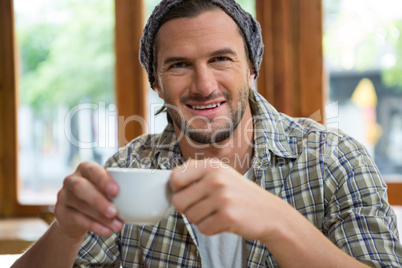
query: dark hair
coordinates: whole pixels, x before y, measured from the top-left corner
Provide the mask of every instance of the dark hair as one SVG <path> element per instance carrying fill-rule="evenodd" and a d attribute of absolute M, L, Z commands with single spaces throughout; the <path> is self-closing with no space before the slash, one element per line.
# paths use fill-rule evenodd
<path fill-rule="evenodd" d="M 220 10 L 225 11 L 221 7 L 209 1 L 205 0 L 187 0 L 189 1 L 184 1 L 167 12 L 165 16 L 161 20 L 159 29 L 165 23 L 171 20 L 181 18 L 192 18 L 196 17 L 204 12 L 209 11 L 216 10 Z M 157 53 L 158 43 L 156 38 L 157 32 L 155 35 L 153 47 L 152 51 L 153 55 L 153 65 L 152 63 L 154 77 L 156 77 L 157 67 Z M 245 36 L 239 26 L 237 28 L 242 37 L 246 54 L 250 68 L 252 68 L 252 65 L 248 48 Z"/>

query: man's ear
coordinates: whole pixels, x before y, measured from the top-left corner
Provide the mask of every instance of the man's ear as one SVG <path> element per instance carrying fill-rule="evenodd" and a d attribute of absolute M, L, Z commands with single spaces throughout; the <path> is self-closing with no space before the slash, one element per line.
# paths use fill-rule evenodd
<path fill-rule="evenodd" d="M 253 87 L 255 76 L 256 75 L 254 69 L 250 69 L 250 72 L 248 78 L 248 83 L 249 89 L 252 89 Z"/>
<path fill-rule="evenodd" d="M 155 79 L 155 82 L 153 84 L 153 88 L 157 93 L 160 98 L 163 99 L 163 96 L 161 88 L 158 81 Z"/>

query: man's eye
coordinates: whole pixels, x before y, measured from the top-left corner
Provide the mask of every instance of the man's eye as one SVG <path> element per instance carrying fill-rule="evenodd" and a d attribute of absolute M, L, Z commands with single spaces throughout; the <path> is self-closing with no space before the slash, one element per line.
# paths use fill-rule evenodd
<path fill-rule="evenodd" d="M 227 57 L 221 56 L 220 57 L 216 57 L 215 60 L 216 61 L 220 62 L 225 61 L 231 60 Z"/>
<path fill-rule="evenodd" d="M 170 66 L 170 68 L 183 68 L 187 65 L 183 62 L 177 62 L 179 63 L 175 63 Z"/>

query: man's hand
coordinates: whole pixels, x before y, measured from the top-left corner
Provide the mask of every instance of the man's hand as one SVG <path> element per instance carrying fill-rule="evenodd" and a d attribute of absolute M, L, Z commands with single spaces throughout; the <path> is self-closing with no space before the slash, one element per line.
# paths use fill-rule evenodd
<path fill-rule="evenodd" d="M 338 248 L 333 244 L 316 228 L 296 210 L 280 198 L 268 192 L 245 178 L 232 168 L 227 166 L 215 159 L 199 161 L 191 160 L 174 170 L 171 176 L 170 185 L 173 192 L 173 203 L 176 208 L 187 217 L 189 221 L 196 225 L 201 232 L 207 235 L 211 235 L 223 232 L 233 232 L 245 238 L 262 241 L 275 257 L 282 267 L 367 267 Z"/>
<path fill-rule="evenodd" d="M 171 176 L 170 184 L 174 194 L 172 200 L 175 207 L 186 216 L 188 220 L 197 226 L 201 232 L 207 235 L 211 235 L 223 232 L 231 232 L 250 239 L 254 239 L 262 241 L 266 240 L 275 228 L 275 218 L 288 211 L 290 207 L 281 199 L 271 194 L 252 182 L 248 180 L 231 167 L 223 164 L 216 159 L 209 159 L 200 161 L 191 160 L 187 162 L 182 166 L 175 169 Z"/>
<path fill-rule="evenodd" d="M 116 218 L 117 213 L 116 209 L 107 196 L 115 196 L 118 191 L 118 186 L 114 180 L 110 177 L 105 169 L 96 163 L 90 162 L 83 162 L 78 167 L 74 173 L 66 177 L 62 188 L 59 192 L 55 210 L 56 225 L 66 234 L 72 238 L 79 238 L 84 236 L 88 230 L 101 235 L 109 235 L 112 231 L 118 231 L 122 229 L 123 224 L 120 220 Z"/>

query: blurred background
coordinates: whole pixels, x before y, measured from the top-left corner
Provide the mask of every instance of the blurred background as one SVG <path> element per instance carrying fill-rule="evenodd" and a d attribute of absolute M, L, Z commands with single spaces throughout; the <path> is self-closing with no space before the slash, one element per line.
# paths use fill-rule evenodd
<path fill-rule="evenodd" d="M 398 179 L 402 173 L 402 39 L 402 2 L 395 0 L 386 0 L 380 4 L 376 1 L 370 0 L 324 0 L 324 34 L 323 38 L 325 70 L 328 76 L 329 102 L 337 102 L 339 110 L 339 124 L 340 128 L 363 143 L 374 158 L 382 174 L 389 179 Z"/>

